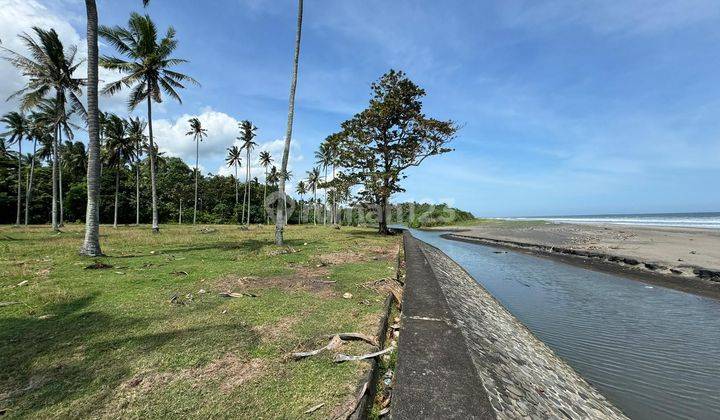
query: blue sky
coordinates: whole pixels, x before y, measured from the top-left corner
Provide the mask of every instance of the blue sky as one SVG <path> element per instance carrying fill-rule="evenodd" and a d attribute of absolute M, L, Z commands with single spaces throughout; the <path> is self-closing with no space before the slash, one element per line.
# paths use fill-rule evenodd
<path fill-rule="evenodd" d="M 720 47 L 720 3 L 713 0 L 631 0 L 620 2 L 599 0 L 409 1 L 367 1 L 306 0 L 291 168 L 297 177 L 313 165 L 313 153 L 320 141 L 367 104 L 370 83 L 390 68 L 401 69 L 426 90 L 425 111 L 432 117 L 456 120 L 464 125 L 454 142 L 455 152 L 429 160 L 420 168 L 412 169 L 397 200 L 446 201 L 481 216 L 507 216 L 720 210 Z M 191 139 L 184 136 L 187 118 L 198 114 L 210 129 L 208 141 L 201 146 L 201 164 L 205 172 L 223 172 L 223 153 L 236 136 L 236 120 L 251 119 L 259 128 L 259 143 L 278 157 L 286 119 L 296 7 L 293 0 L 153 0 L 147 11 L 163 29 L 172 24 L 177 29 L 180 46 L 176 55 L 192 61 L 181 68 L 203 84 L 183 91 L 183 105 L 167 102 L 159 108 L 155 124 L 161 149 L 190 161 L 195 151 Z M 7 47 L 16 48 L 13 36 L 35 24 L 56 27 L 67 42 L 84 43 L 84 2 L 77 0 L 0 0 L 0 36 Z M 142 11 L 139 0 L 98 0 L 101 24 L 124 24 L 131 10 Z M 0 64 L 0 94 L 5 96 L 23 82 L 5 63 Z M 102 99 L 103 108 L 124 113 L 123 97 Z M 13 104 L 0 104 L 0 112 L 6 112 Z M 106 72 L 101 76 L 109 80 L 115 76 Z"/>

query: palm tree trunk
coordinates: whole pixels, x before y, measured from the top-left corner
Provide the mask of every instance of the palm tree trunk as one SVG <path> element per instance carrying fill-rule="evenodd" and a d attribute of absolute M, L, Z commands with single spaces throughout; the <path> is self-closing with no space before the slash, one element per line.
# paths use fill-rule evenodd
<path fill-rule="evenodd" d="M 250 150 L 249 145 L 246 149 L 246 163 L 247 161 L 246 170 L 246 188 L 247 206 L 246 225 L 249 226 L 250 218 L 250 190 L 251 192 L 249 179 L 250 177 Z"/>
<path fill-rule="evenodd" d="M 87 78 L 87 109 L 88 139 L 87 193 L 87 203 L 85 221 L 85 235 L 83 244 L 79 254 L 93 257 L 102 255 L 99 239 L 99 217 L 100 195 L 101 164 L 98 115 L 99 114 L 98 103 L 98 18 L 95 0 L 85 0 L 87 13 L 87 43 L 88 47 Z"/>
<path fill-rule="evenodd" d="M 323 189 L 325 200 L 325 202 L 323 206 L 323 225 L 327 225 L 327 215 L 328 199 L 327 186 Z M 327 166 L 325 166 L 325 170 L 324 183 L 327 184 L 328 178 L 328 170 Z"/>
<path fill-rule="evenodd" d="M 33 179 L 34 175 L 35 159 L 36 153 L 37 139 L 33 139 L 33 151 L 31 163 L 27 189 L 26 191 L 25 210 L 24 224 L 27 226 L 29 222 L 29 207 L 31 199 L 31 195 Z"/>
<path fill-rule="evenodd" d="M 137 156 L 136 165 L 136 225 L 139 226 L 140 216 L 140 189 L 139 185 L 140 175 L 140 142 L 138 141 L 136 145 Z"/>
<path fill-rule="evenodd" d="M 246 204 L 245 206 L 247 195 L 247 193 L 246 184 L 243 188 L 243 193 L 241 210 L 240 225 L 244 224 L 245 218 Z"/>
<path fill-rule="evenodd" d="M 300 225 L 302 224 L 303 208 L 303 195 L 300 195 L 300 211 L 298 219 L 298 224 Z"/>
<path fill-rule="evenodd" d="M 59 206 L 59 226 L 62 227 L 64 226 L 64 215 L 63 192 L 63 188 L 62 173 L 63 175 L 62 166 L 62 159 L 61 155 L 58 149 L 58 186 L 59 198 L 58 202 Z M 62 144 L 62 130 L 59 130 L 59 134 L 58 147 Z"/>
<path fill-rule="evenodd" d="M 194 204 L 193 225 L 197 224 L 196 223 L 197 210 L 198 194 L 198 178 L 199 156 L 199 142 L 196 137 L 196 154 L 195 177 L 195 199 Z"/>
<path fill-rule="evenodd" d="M 235 207 L 236 209 L 239 202 L 239 197 L 238 188 L 239 184 L 238 179 L 238 168 L 237 163 L 234 164 L 235 170 Z"/>
<path fill-rule="evenodd" d="M 268 204 L 266 203 L 267 197 L 267 175 L 268 177 L 267 164 L 265 167 L 265 175 L 264 188 L 263 203 L 263 207 L 266 217 L 266 224 L 269 224 L 269 214 L 268 214 L 266 205 Z"/>
<path fill-rule="evenodd" d="M 335 225 L 336 223 L 337 225 L 337 219 L 336 198 L 336 188 L 333 188 L 333 192 L 331 208 L 331 224 Z M 333 182 L 335 178 L 335 165 L 333 165 L 332 170 Z"/>
<path fill-rule="evenodd" d="M 56 125 L 55 129 L 52 148 L 52 203 L 51 208 L 52 216 L 51 214 L 52 227 L 53 231 L 59 231 L 58 218 L 57 198 L 58 190 L 58 156 L 57 147 L 58 133 L 59 129 Z"/>
<path fill-rule="evenodd" d="M 314 187 L 313 190 L 313 224 L 316 225 L 317 225 L 316 217 L 317 209 L 317 198 L 316 187 Z"/>
<path fill-rule="evenodd" d="M 113 228 L 117 228 L 118 211 L 119 195 L 120 175 L 120 171 L 119 164 L 116 170 L 115 195 L 114 210 L 114 215 Z"/>
<path fill-rule="evenodd" d="M 16 225 L 18 226 L 20 225 L 22 204 L 21 197 L 22 192 L 21 188 L 22 182 L 22 137 L 18 137 L 18 178 L 17 183 L 17 204 Z"/>
<path fill-rule="evenodd" d="M 290 91 L 287 126 L 281 169 L 282 175 L 287 172 L 290 145 L 292 136 L 292 130 L 294 114 L 294 106 L 298 75 L 298 68 L 302 28 L 303 0 L 298 0 L 298 12 L 295 48 L 293 63 L 293 73 Z M 285 210 L 282 206 L 277 206 L 275 237 L 275 241 L 276 245 L 283 245 L 284 214 Z M 284 196 L 285 192 L 285 176 L 280 178 L 280 194 Z"/>
<path fill-rule="evenodd" d="M 147 104 L 149 137 L 150 153 L 151 185 L 152 207 L 152 231 L 159 234 L 159 224 L 157 202 L 156 179 L 156 160 L 153 136 L 152 119 L 152 109 L 151 105 L 152 99 L 152 87 L 148 81 L 148 97 Z"/>

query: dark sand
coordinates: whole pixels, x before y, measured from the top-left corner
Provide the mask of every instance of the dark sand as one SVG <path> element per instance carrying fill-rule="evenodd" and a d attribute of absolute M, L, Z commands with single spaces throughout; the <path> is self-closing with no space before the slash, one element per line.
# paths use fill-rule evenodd
<path fill-rule="evenodd" d="M 472 227 L 443 230 L 455 230 L 451 236 L 455 239 L 476 240 L 487 244 L 505 246 L 544 255 L 559 257 L 568 262 L 575 262 L 597 269 L 615 271 L 632 274 L 677 288 L 720 297 L 720 231 L 710 229 L 637 227 L 606 225 L 591 225 L 548 223 L 534 223 L 503 221 L 491 221 Z"/>

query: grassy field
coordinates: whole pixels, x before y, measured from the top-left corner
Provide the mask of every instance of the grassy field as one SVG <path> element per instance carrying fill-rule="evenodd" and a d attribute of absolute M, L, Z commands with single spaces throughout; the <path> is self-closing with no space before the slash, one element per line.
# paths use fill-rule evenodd
<path fill-rule="evenodd" d="M 314 349 L 327 344 L 326 334 L 352 331 L 375 334 L 386 293 L 363 283 L 394 276 L 399 237 L 380 237 L 368 229 L 292 226 L 286 230 L 287 248 L 272 245 L 273 226 L 253 226 L 248 232 L 235 226 L 163 226 L 161 233 L 154 236 L 148 227 L 101 228 L 104 257 L 93 260 L 76 255 L 83 235 L 82 226 L 69 226 L 56 235 L 46 226 L 24 228 L 0 227 L 0 408 L 7 417 L 168 417 L 174 415 L 199 417 L 298 418 L 310 407 L 324 403 L 312 416 L 323 419 L 340 413 L 352 400 L 362 374 L 370 367 L 368 362 L 333 363 L 329 354 L 298 361 L 286 357 L 294 349 Z M 368 344 L 352 343 L 341 347 L 340 352 L 358 354 L 371 350 Z M 234 298 L 219 296 L 220 291 L 257 295 Z M 85 268 L 96 262 L 111 266 L 100 269 Z M 347 291 L 353 295 L 349 300 L 342 297 Z"/>

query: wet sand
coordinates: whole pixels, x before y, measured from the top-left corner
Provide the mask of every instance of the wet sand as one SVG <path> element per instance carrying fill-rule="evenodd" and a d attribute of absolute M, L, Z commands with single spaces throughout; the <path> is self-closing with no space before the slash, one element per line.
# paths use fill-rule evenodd
<path fill-rule="evenodd" d="M 617 271 L 636 275 L 688 291 L 697 290 L 709 295 L 720 296 L 720 231 L 714 229 L 637 227 L 610 225 L 589 225 L 534 222 L 492 221 L 468 228 L 446 229 L 455 231 L 450 236 L 454 239 L 478 241 L 490 245 L 503 246 L 554 257 L 599 269 Z"/>

